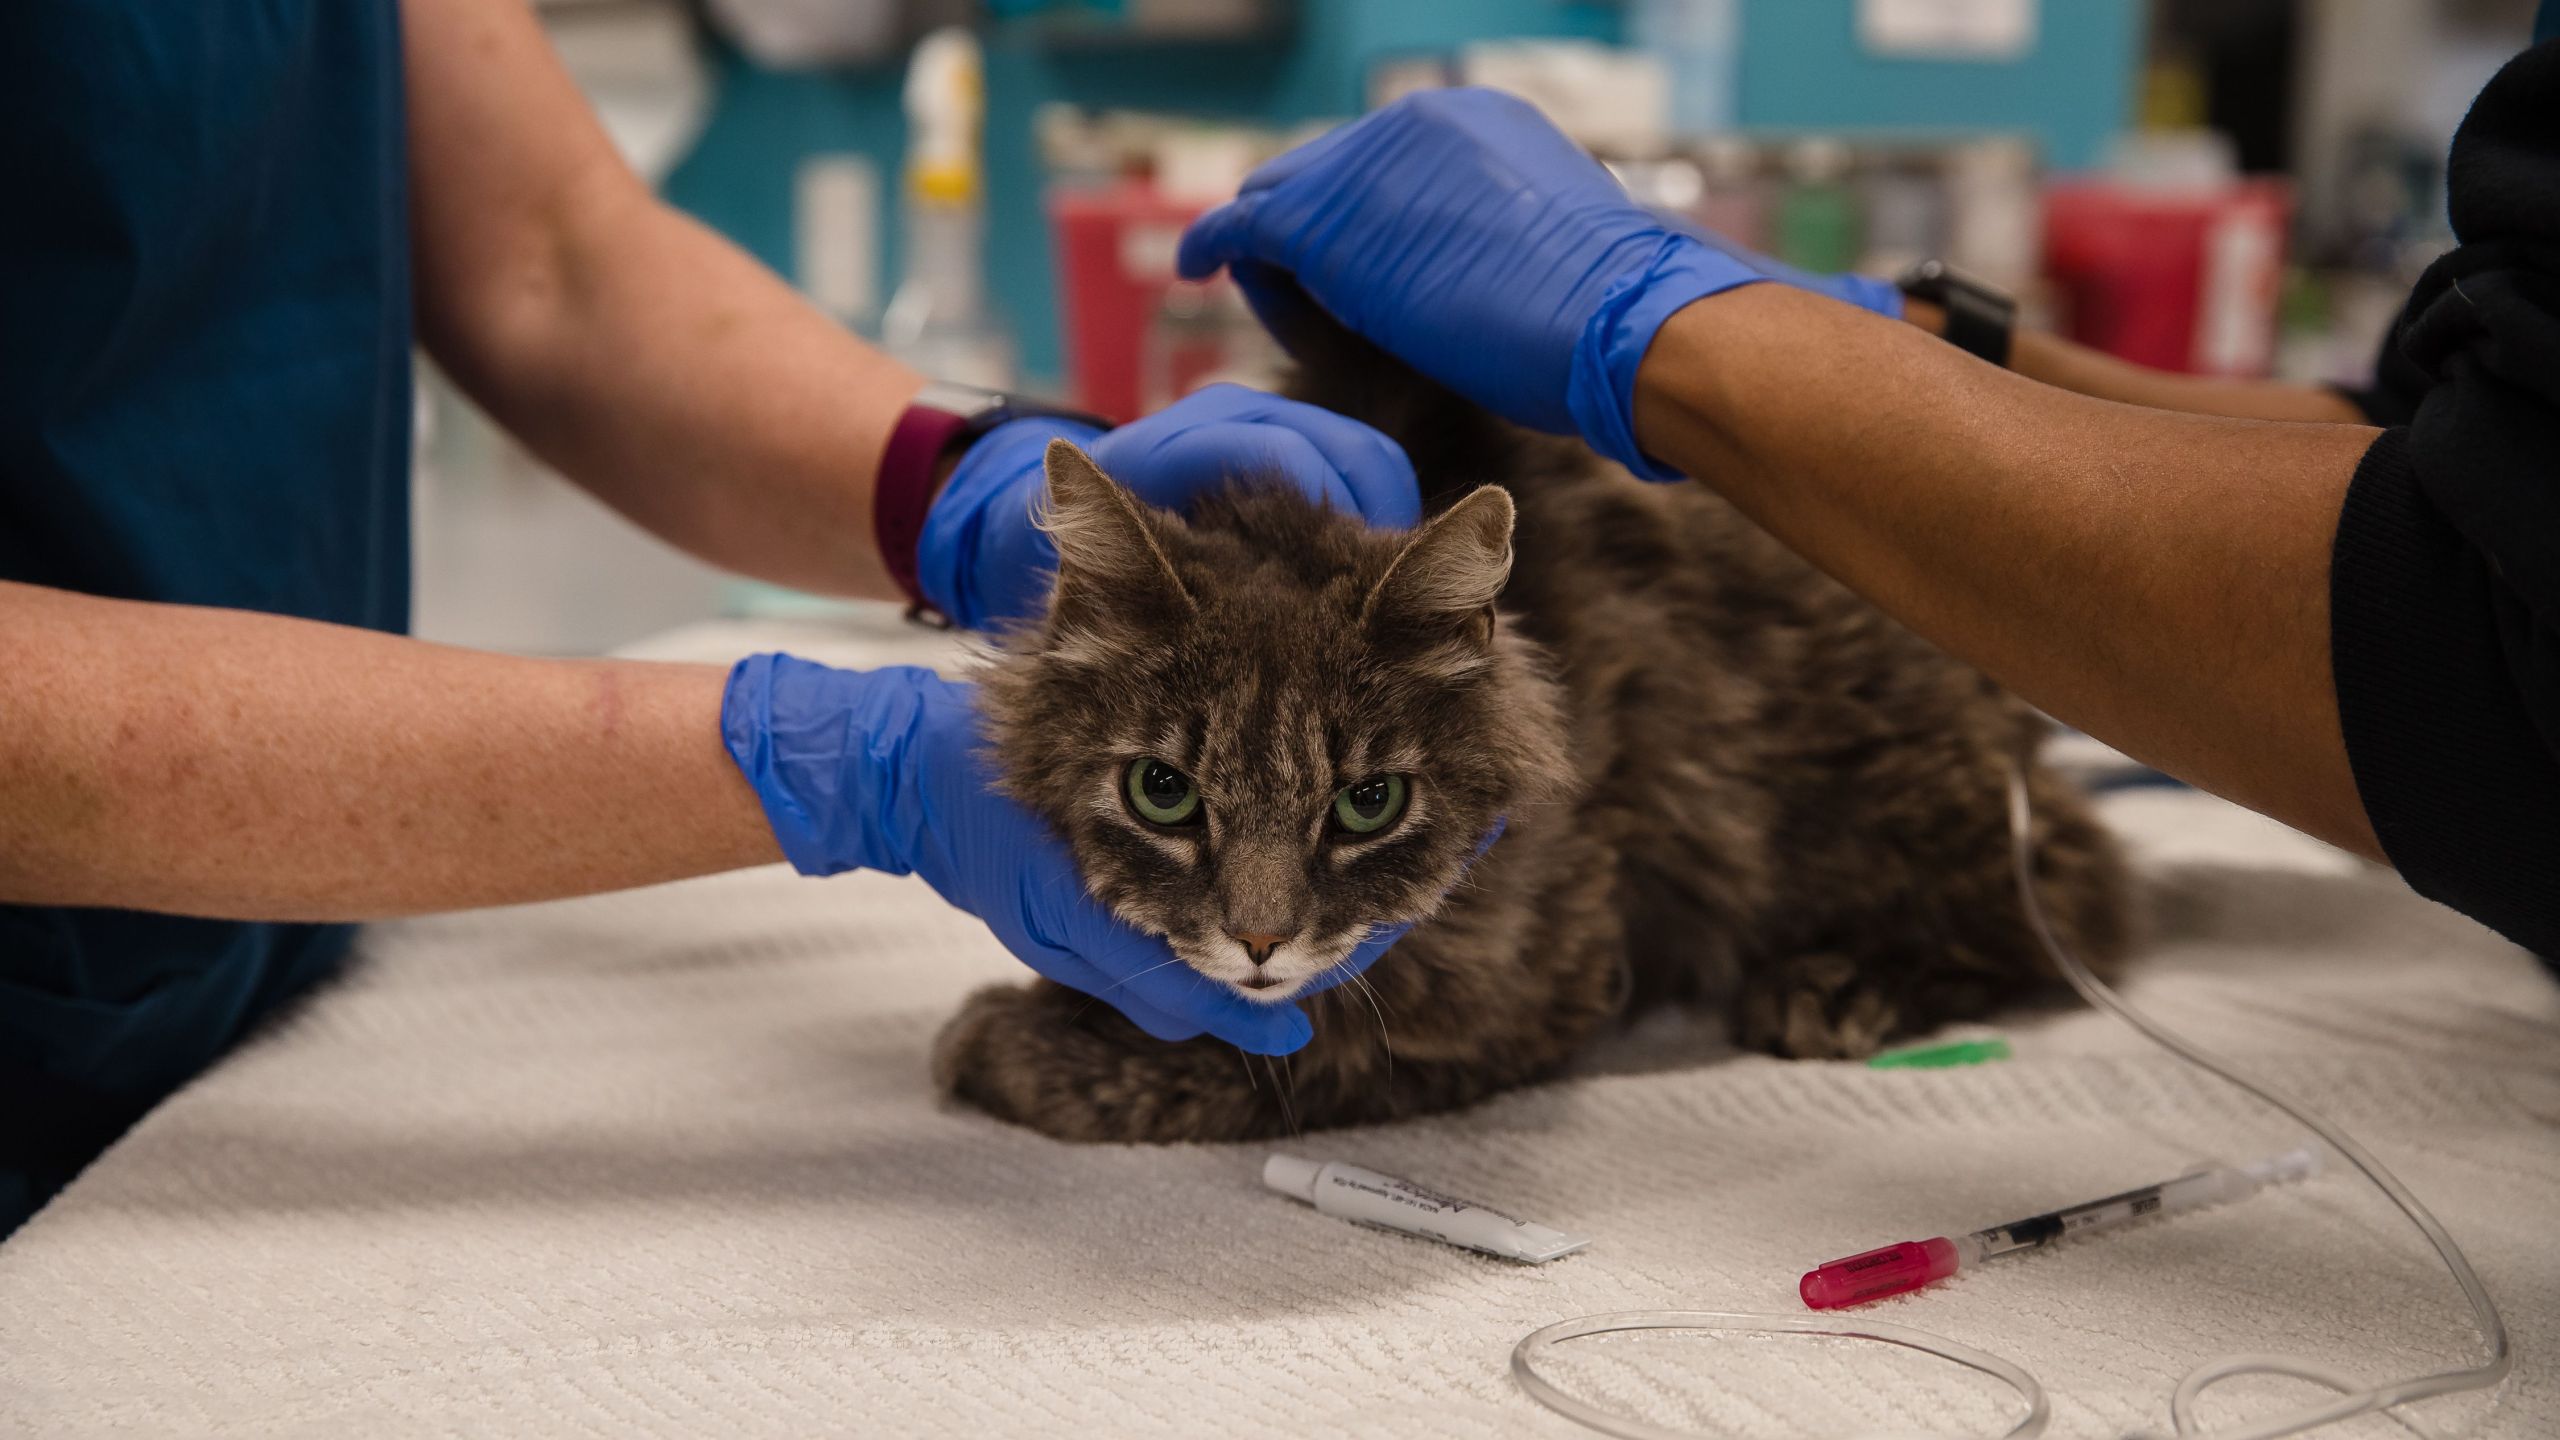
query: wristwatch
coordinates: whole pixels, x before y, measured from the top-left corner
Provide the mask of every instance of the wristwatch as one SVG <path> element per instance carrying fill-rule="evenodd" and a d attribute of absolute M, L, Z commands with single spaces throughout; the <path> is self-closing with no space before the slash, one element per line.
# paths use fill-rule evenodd
<path fill-rule="evenodd" d="M 1036 417 L 1066 419 L 1108 430 L 1110 421 L 1091 414 L 1051 405 L 1027 397 L 948 382 L 929 382 L 911 401 L 894 426 L 882 456 L 874 488 L 874 535 L 888 573 L 911 600 L 910 616 L 929 614 L 932 608 L 921 593 L 917 573 L 917 549 L 927 514 L 937 493 L 942 462 L 1009 420 Z"/>
<path fill-rule="evenodd" d="M 1940 306 L 1945 316 L 1943 339 L 1974 355 L 2006 369 L 2009 362 L 2017 312 L 2016 302 L 2008 293 L 1933 258 L 1917 263 L 1897 278 L 1896 285 L 1906 296 Z"/>

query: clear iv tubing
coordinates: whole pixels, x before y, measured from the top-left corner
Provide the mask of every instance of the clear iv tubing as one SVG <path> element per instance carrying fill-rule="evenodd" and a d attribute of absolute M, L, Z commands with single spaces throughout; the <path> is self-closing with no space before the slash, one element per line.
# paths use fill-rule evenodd
<path fill-rule="evenodd" d="M 2007 794 L 2013 873 L 2031 929 L 2069 982 L 2094 1007 L 2113 1015 L 2168 1051 L 2252 1094 L 2316 1134 L 2370 1180 L 2425 1236 L 2470 1302 L 2489 1355 L 2482 1363 L 2368 1388 L 2329 1367 L 2301 1358 L 2255 1353 L 2232 1354 L 2203 1364 L 2183 1378 L 2170 1402 L 2177 1437 L 2203 1436 L 2195 1413 L 2198 1400 L 2213 1385 L 2241 1375 L 2279 1375 L 2301 1379 L 2341 1392 L 2339 1397 L 2212 1436 L 2208 1440 L 2270 1440 L 2417 1400 L 2497 1385 L 2512 1367 L 2511 1347 L 2502 1316 L 2461 1249 L 2430 1212 L 2385 1165 L 2325 1117 L 2145 1016 L 2122 999 L 2059 941 L 2035 891 L 2030 807 L 2022 768 L 2010 768 Z M 2000 1440 L 2028 1440 L 2043 1433 L 2050 1412 L 2042 1388 L 2029 1372 L 1999 1357 L 1908 1326 L 1838 1316 L 1715 1312 L 1646 1311 L 1581 1317 L 1543 1328 L 1520 1341 L 1512 1354 L 1511 1371 L 1526 1393 L 1562 1415 L 1623 1440 L 1692 1440 L 1696 1433 L 1621 1416 L 1561 1391 L 1537 1372 L 1536 1359 L 1554 1345 L 1591 1335 L 1649 1329 L 1813 1334 L 1877 1340 L 1919 1350 L 2005 1380 L 2026 1403 L 2026 1412 Z M 2157 1432 L 2141 1431 L 2132 1440 L 2154 1440 Z"/>

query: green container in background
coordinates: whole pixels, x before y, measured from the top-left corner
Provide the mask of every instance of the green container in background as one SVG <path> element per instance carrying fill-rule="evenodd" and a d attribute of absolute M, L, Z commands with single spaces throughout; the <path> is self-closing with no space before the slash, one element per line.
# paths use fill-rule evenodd
<path fill-rule="evenodd" d="M 1788 184 L 1779 200 L 1772 232 L 1777 258 L 1802 269 L 1825 274 L 1854 270 L 1864 250 L 1864 223 L 1858 198 L 1848 183 L 1851 157 L 1847 147 L 1835 139 L 1817 137 L 1800 142 L 1787 153 Z"/>

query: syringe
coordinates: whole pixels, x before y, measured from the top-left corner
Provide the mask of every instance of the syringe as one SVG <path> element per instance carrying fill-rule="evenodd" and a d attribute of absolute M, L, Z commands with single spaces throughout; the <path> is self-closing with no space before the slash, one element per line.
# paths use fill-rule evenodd
<path fill-rule="evenodd" d="M 2322 1160 L 2318 1149 L 2307 1146 L 2245 1166 L 2208 1166 L 2173 1179 L 1954 1238 L 1906 1241 L 1826 1263 L 1802 1276 L 1799 1294 L 1810 1309 L 1821 1310 L 1863 1303 L 1911 1291 L 1989 1258 L 2040 1248 L 2071 1235 L 2243 1198 L 2265 1185 L 2305 1178 L 2318 1172 Z"/>

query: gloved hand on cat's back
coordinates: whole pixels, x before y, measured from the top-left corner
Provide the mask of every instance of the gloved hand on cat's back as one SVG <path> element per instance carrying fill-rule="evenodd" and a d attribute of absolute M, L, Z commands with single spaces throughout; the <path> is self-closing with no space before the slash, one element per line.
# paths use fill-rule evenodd
<path fill-rule="evenodd" d="M 1234 384 L 1206 386 L 1151 416 L 1109 431 L 1062 418 L 1017 419 L 996 428 L 968 448 L 930 509 L 918 547 L 918 580 L 927 599 L 960 626 L 977 630 L 1036 614 L 1057 563 L 1055 546 L 1036 521 L 1045 488 L 1043 457 L 1049 440 L 1064 438 L 1087 450 L 1105 472 L 1146 504 L 1180 512 L 1193 496 L 1241 478 L 1287 482 L 1307 495 L 1382 528 L 1410 528 L 1421 520 L 1421 505 L 1414 471 L 1402 448 L 1376 430 L 1327 410 Z"/>
<path fill-rule="evenodd" d="M 1640 453 L 1631 420 L 1635 372 L 1655 334 L 1672 314 L 1693 302 L 1749 283 L 1773 280 L 1896 317 L 1901 297 L 1890 283 L 1866 277 L 1810 275 L 1668 219 L 1634 202 L 1607 170 L 1524 101 L 1492 90 L 1455 88 L 1412 95 L 1272 160 L 1248 177 L 1235 200 L 1196 221 L 1179 248 L 1180 273 L 1197 279 L 1228 267 L 1267 326 L 1288 345 L 1308 302 L 1433 379 L 1520 425 L 1584 438 L 1598 452 L 1651 480 L 1681 477 Z"/>
<path fill-rule="evenodd" d="M 919 876 L 951 904 L 984 922 L 1018 959 L 1052 980 L 1101 999 L 1160 1040 L 1185 1040 L 1206 1032 L 1253 1053 L 1282 1054 L 1304 1047 L 1313 1031 L 1298 1005 L 1258 1003 L 1180 963 L 1164 940 L 1127 926 L 1090 897 L 1066 849 L 1037 818 L 992 788 L 971 687 L 911 666 L 847 672 L 783 655 L 758 655 L 732 670 L 723 705 L 723 741 L 753 787 L 788 860 L 804 875 L 829 875 L 856 868 Z M 1403 935 L 1405 926 L 1373 937 L 1299 993 L 1300 997 L 1344 982 L 1364 969 Z"/>

